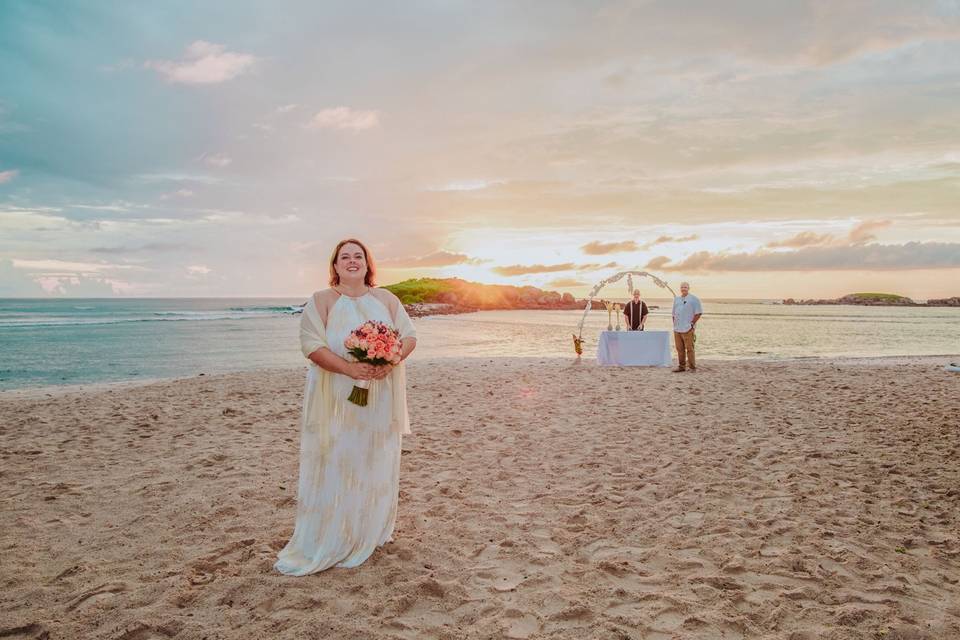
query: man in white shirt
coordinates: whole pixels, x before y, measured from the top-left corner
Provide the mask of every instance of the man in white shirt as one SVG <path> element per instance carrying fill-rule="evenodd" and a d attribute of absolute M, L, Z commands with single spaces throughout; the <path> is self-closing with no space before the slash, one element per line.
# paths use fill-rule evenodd
<path fill-rule="evenodd" d="M 673 372 L 684 372 L 689 364 L 690 371 L 696 371 L 696 366 L 694 348 L 695 327 L 702 314 L 702 306 L 700 300 L 696 296 L 689 294 L 689 283 L 683 281 L 680 286 L 681 296 L 675 298 L 672 312 L 675 343 L 678 356 L 678 366 Z"/>

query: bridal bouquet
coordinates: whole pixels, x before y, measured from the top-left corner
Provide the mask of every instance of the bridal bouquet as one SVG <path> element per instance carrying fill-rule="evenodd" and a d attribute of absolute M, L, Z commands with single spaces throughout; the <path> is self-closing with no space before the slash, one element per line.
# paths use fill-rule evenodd
<path fill-rule="evenodd" d="M 348 353 L 360 362 L 376 366 L 399 363 L 401 359 L 401 343 L 399 331 L 379 321 L 367 321 L 351 332 L 345 340 L 344 344 Z M 357 380 L 347 400 L 359 406 L 367 406 L 370 380 Z"/>

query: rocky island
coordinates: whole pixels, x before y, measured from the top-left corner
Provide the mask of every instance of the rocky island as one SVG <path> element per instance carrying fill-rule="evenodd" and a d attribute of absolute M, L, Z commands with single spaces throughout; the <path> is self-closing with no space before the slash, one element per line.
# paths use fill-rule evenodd
<path fill-rule="evenodd" d="M 568 310 L 583 309 L 587 301 L 575 299 L 570 293 L 561 294 L 554 291 L 545 291 L 532 286 L 489 285 L 470 282 L 457 278 L 436 279 L 432 278 L 418 278 L 404 281 L 384 287 L 398 296 L 411 316 L 464 313 L 482 310 Z M 594 309 L 600 302 L 594 301 Z"/>
<path fill-rule="evenodd" d="M 785 299 L 781 302 L 786 305 L 849 305 L 870 306 L 951 307 L 960 307 L 960 297 L 956 296 L 948 298 L 928 300 L 924 303 L 917 302 L 907 297 L 894 294 L 880 293 L 852 293 L 836 299 L 816 299 L 796 300 L 792 298 Z"/>

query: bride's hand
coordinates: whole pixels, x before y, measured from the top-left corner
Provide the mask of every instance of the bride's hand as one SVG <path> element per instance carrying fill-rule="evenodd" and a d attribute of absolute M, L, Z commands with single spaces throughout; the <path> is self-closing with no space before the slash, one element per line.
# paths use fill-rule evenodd
<path fill-rule="evenodd" d="M 350 362 L 347 366 L 346 375 L 351 378 L 358 380 L 366 380 L 375 379 L 376 371 L 378 368 L 371 365 L 359 362 Z"/>
<path fill-rule="evenodd" d="M 373 374 L 372 379 L 377 380 L 381 380 L 391 373 L 395 365 L 388 364 L 385 365 L 373 367 L 375 370 Z"/>

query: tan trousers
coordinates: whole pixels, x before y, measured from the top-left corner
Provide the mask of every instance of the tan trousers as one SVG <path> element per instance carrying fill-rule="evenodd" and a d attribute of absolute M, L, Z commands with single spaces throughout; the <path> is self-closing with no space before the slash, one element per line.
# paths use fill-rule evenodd
<path fill-rule="evenodd" d="M 675 343 L 680 369 L 686 369 L 688 362 L 690 370 L 695 370 L 696 368 L 694 345 L 694 328 L 689 331 L 684 333 L 678 332 L 674 332 Z"/>

